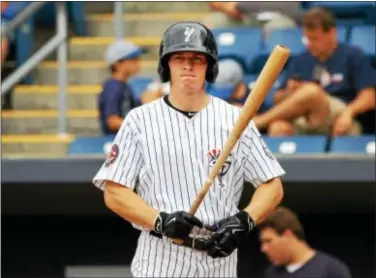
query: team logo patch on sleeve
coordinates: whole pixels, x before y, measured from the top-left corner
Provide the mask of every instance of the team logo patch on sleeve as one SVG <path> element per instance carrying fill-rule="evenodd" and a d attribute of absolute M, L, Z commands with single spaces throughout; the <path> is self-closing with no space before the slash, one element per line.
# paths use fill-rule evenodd
<path fill-rule="evenodd" d="M 119 154 L 119 148 L 117 144 L 113 144 L 110 150 L 107 155 L 106 161 L 105 162 L 105 166 L 108 167 L 116 160 Z"/>

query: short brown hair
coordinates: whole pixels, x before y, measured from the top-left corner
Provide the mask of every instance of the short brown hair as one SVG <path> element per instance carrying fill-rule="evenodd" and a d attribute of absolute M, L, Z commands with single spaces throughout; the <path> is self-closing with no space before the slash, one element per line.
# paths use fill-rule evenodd
<path fill-rule="evenodd" d="M 291 210 L 285 207 L 279 207 L 267 217 L 264 222 L 260 223 L 258 227 L 260 231 L 261 230 L 267 228 L 271 228 L 275 230 L 279 234 L 281 234 L 287 230 L 289 230 L 295 234 L 300 240 L 305 240 L 304 229 L 297 215 Z"/>
<path fill-rule="evenodd" d="M 329 32 L 328 31 L 336 26 L 336 20 L 334 15 L 328 9 L 321 7 L 313 7 L 303 16 L 303 20 L 302 22 L 303 28 L 305 28 L 311 31 L 312 30 L 321 29 L 325 32 Z"/>

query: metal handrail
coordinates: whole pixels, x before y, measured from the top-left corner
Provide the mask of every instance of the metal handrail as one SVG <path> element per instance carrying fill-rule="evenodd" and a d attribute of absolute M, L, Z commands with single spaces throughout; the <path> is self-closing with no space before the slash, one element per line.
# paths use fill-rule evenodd
<path fill-rule="evenodd" d="M 52 52 L 57 49 L 58 71 L 58 133 L 64 136 L 67 132 L 67 121 L 66 117 L 67 95 L 67 51 L 67 19 L 66 2 L 55 2 L 57 13 L 56 21 L 57 25 L 56 35 L 47 42 L 33 55 L 4 80 L 1 85 L 1 95 L 5 94 L 11 88 L 19 82 L 34 69 L 38 66 L 40 62 L 46 58 Z M 7 34 L 16 28 L 37 12 L 37 11 L 48 2 L 33 2 L 13 19 L 5 28 L 1 30 L 1 34 Z"/>
<path fill-rule="evenodd" d="M 114 31 L 116 39 L 120 40 L 121 39 L 122 39 L 124 35 L 123 24 L 123 2 L 119 2 L 117 1 L 115 2 L 114 3 Z"/>

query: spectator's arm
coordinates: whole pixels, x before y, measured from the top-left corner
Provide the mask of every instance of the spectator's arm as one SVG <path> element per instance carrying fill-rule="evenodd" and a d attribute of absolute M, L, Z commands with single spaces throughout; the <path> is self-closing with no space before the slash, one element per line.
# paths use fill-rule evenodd
<path fill-rule="evenodd" d="M 281 85 L 275 93 L 274 96 L 274 104 L 277 104 L 281 102 L 289 96 L 299 87 L 300 83 L 301 82 L 293 80 L 293 77 L 299 75 L 298 64 L 297 60 L 292 60 L 289 65 L 286 71 L 285 79 L 283 81 Z"/>
<path fill-rule="evenodd" d="M 352 72 L 354 78 L 355 86 L 358 91 L 358 95 L 353 101 L 348 104 L 348 110 L 353 117 L 373 109 L 375 108 L 375 104 L 376 98 L 375 99 L 376 77 L 376 71 L 372 67 L 370 61 L 366 55 L 359 50 L 354 53 L 352 57 L 354 66 Z"/>
<path fill-rule="evenodd" d="M 349 104 L 348 105 L 347 109 L 351 114 L 353 118 L 354 118 L 360 114 L 376 108 L 376 95 L 375 88 L 366 88 L 359 92 L 359 93 L 355 99 Z"/>
<path fill-rule="evenodd" d="M 281 102 L 285 99 L 290 95 L 288 91 L 284 89 L 280 89 L 276 91 L 274 95 L 274 104 L 277 104 Z"/>
<path fill-rule="evenodd" d="M 104 110 L 105 120 L 108 127 L 110 129 L 114 131 L 118 131 L 120 128 L 123 121 L 123 119 L 121 113 L 119 104 L 122 100 L 123 94 L 119 89 L 108 86 L 110 87 L 105 87 L 103 92 L 104 96 Z"/>
<path fill-rule="evenodd" d="M 106 118 L 106 122 L 109 129 L 116 131 L 119 130 L 122 124 L 123 120 L 120 116 L 116 115 L 111 115 Z"/>

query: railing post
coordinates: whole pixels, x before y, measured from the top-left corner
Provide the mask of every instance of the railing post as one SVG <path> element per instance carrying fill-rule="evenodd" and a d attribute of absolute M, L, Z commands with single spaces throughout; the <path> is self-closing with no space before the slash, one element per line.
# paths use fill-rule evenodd
<path fill-rule="evenodd" d="M 114 11 L 115 9 L 114 16 L 114 26 L 115 36 L 117 40 L 123 39 L 124 34 L 123 29 L 123 2 L 119 1 L 115 1 L 117 2 L 114 2 Z"/>
<path fill-rule="evenodd" d="M 66 43 L 67 35 L 67 15 L 66 2 L 56 2 L 57 14 L 57 34 L 63 37 L 64 39 L 59 46 L 57 50 L 58 66 L 58 94 L 57 98 L 58 102 L 58 135 L 65 136 L 67 133 L 67 85 L 68 81 L 67 72 L 67 41 Z"/>

